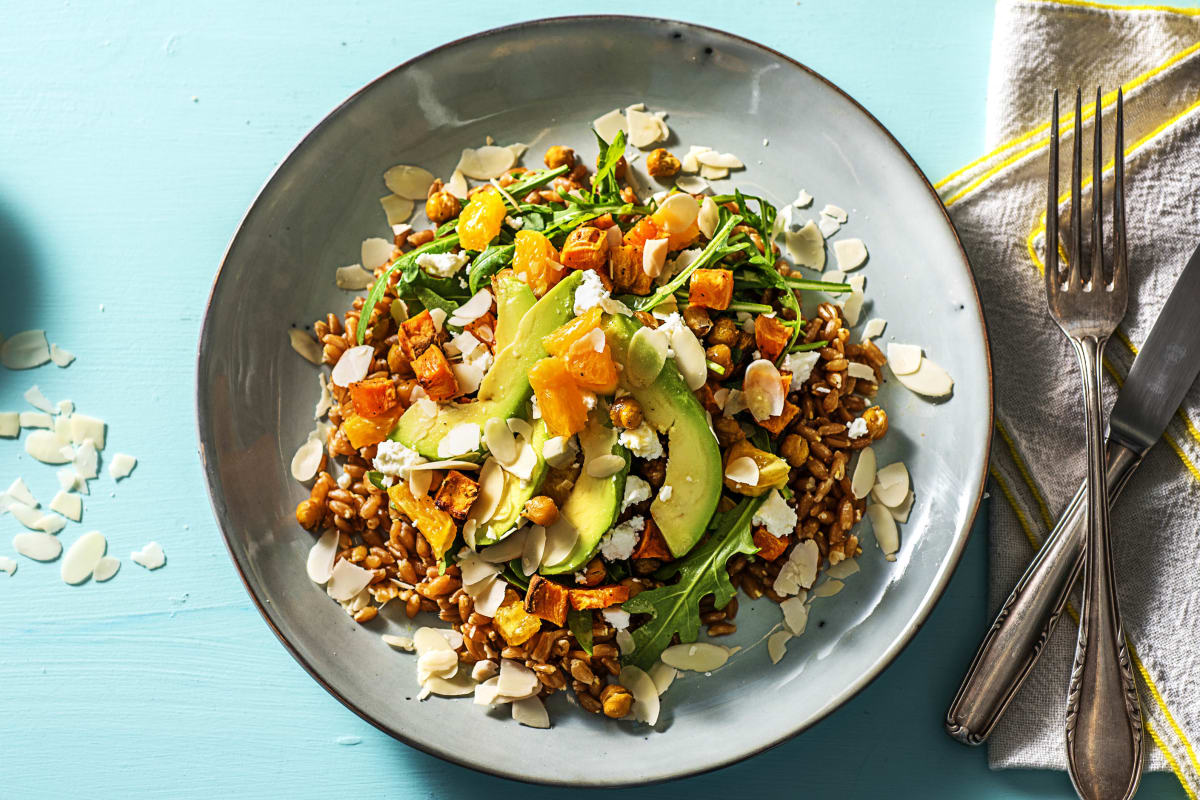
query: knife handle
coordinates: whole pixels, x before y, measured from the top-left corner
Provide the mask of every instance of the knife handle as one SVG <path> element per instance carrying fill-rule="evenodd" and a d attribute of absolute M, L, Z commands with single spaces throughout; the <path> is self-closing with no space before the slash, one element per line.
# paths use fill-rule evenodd
<path fill-rule="evenodd" d="M 985 741 L 1034 666 L 1066 605 L 1068 597 L 1082 570 L 1086 527 L 1084 502 L 1086 489 L 1085 483 L 1077 492 L 1003 606 L 983 640 L 946 715 L 945 728 L 949 735 L 963 744 L 978 745 Z M 1110 439 L 1106 443 L 1106 476 L 1109 489 L 1110 507 L 1142 460 L 1142 455 Z"/>

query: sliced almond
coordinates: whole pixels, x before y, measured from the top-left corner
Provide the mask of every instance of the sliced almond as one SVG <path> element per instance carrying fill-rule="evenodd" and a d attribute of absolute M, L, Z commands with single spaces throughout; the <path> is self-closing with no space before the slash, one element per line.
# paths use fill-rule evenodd
<path fill-rule="evenodd" d="M 550 727 L 549 716 L 542 701 L 536 696 L 529 696 L 513 702 L 511 706 L 512 718 L 520 724 L 535 728 L 546 729 Z"/>
<path fill-rule="evenodd" d="M 314 478 L 324 458 L 325 454 L 323 438 L 319 436 L 314 437 L 310 434 L 309 438 L 297 449 L 291 461 L 290 468 L 292 477 L 299 482 L 306 482 Z"/>
<path fill-rule="evenodd" d="M 72 443 L 79 445 L 90 439 L 97 450 L 103 450 L 105 446 L 106 423 L 99 419 L 85 415 L 74 413 L 69 417 L 70 431 L 69 436 Z M 64 417 L 58 417 L 59 424 L 64 421 Z"/>
<path fill-rule="evenodd" d="M 815 581 L 821 560 L 821 556 L 815 540 L 809 539 L 798 543 L 793 549 L 777 576 L 773 586 L 776 593 L 784 596 L 795 595 L 801 590 L 808 590 Z"/>
<path fill-rule="evenodd" d="M 746 404 L 755 419 L 760 421 L 779 415 L 783 412 L 786 397 L 779 372 L 773 363 L 765 359 L 757 359 L 747 366 L 743 380 L 743 390 Z"/>
<path fill-rule="evenodd" d="M 540 525 L 532 525 L 527 528 L 521 556 L 521 565 L 522 573 L 526 576 L 532 575 L 538 568 L 542 561 L 545 549 L 547 537 L 546 529 Z"/>
<path fill-rule="evenodd" d="M 503 494 L 505 479 L 503 470 L 495 458 L 488 458 L 484 463 L 480 472 L 479 481 L 479 490 L 475 500 L 469 511 L 469 518 L 475 520 L 479 524 L 485 523 L 491 519 L 495 512 Z"/>
<path fill-rule="evenodd" d="M 107 545 L 104 535 L 97 531 L 91 531 L 80 536 L 67 550 L 63 558 L 59 575 L 65 583 L 72 585 L 81 583 L 90 577 L 104 556 Z"/>
<path fill-rule="evenodd" d="M 388 224 L 393 226 L 403 223 L 411 217 L 414 207 L 414 201 L 393 194 L 389 194 L 380 198 L 379 202 L 385 213 Z"/>
<path fill-rule="evenodd" d="M 898 506 L 904 501 L 910 486 L 910 478 L 906 466 L 901 462 L 895 462 L 877 470 L 873 493 L 877 501 L 888 508 Z"/>
<path fill-rule="evenodd" d="M 797 596 L 788 598 L 779 604 L 784 617 L 784 626 L 792 635 L 799 636 L 805 632 L 808 616 L 808 609 L 803 598 Z"/>
<path fill-rule="evenodd" d="M 448 649 L 443 650 L 439 649 L 426 652 L 418 656 L 417 663 L 417 679 L 424 686 L 433 677 L 447 678 L 452 676 L 458 671 L 458 658 L 455 651 Z"/>
<path fill-rule="evenodd" d="M 719 222 L 719 210 L 714 200 L 710 197 L 705 197 L 700 206 L 697 218 L 697 225 L 701 233 L 707 238 L 711 239 L 715 233 Z"/>
<path fill-rule="evenodd" d="M 367 270 L 373 270 L 387 263 L 391 258 L 394 248 L 393 240 L 376 237 L 364 239 L 360 248 L 360 263 Z"/>
<path fill-rule="evenodd" d="M 851 491 L 856 499 L 864 499 L 875 485 L 877 460 L 874 450 L 869 446 L 860 450 L 851 482 Z"/>
<path fill-rule="evenodd" d="M 812 594 L 813 598 L 829 597 L 834 595 L 841 591 L 844 586 L 842 581 L 835 579 L 828 579 L 823 582 L 813 590 Z"/>
<path fill-rule="evenodd" d="M 517 454 L 515 459 L 508 463 L 501 462 L 505 470 L 523 482 L 527 482 L 531 480 L 533 472 L 537 467 L 538 461 L 538 455 L 530 443 L 523 437 L 517 437 Z"/>
<path fill-rule="evenodd" d="M 841 226 L 838 221 L 822 212 L 819 216 L 817 222 L 818 229 L 824 238 L 828 239 L 837 233 Z"/>
<path fill-rule="evenodd" d="M 329 580 L 326 587 L 327 593 L 335 600 L 342 602 L 347 601 L 356 596 L 369 585 L 374 575 L 373 571 L 362 568 L 344 558 L 337 562 L 331 571 Z M 134 560 L 137 561 L 136 554 Z"/>
<path fill-rule="evenodd" d="M 514 165 L 516 158 L 510 148 L 493 145 L 487 145 L 476 149 L 464 149 L 461 154 L 457 169 L 467 177 L 479 180 L 488 180 L 499 177 Z"/>
<path fill-rule="evenodd" d="M 412 638 L 414 650 L 419 656 L 429 652 L 440 650 L 452 650 L 456 649 L 445 634 L 446 630 L 430 627 L 421 627 L 416 630 Z"/>
<path fill-rule="evenodd" d="M 884 506 L 879 504 L 869 504 L 866 510 L 866 516 L 870 521 L 878 545 L 888 560 L 894 560 L 894 556 L 899 546 L 899 538 L 895 520 L 888 509 Z"/>
<path fill-rule="evenodd" d="M 824 238 L 817 226 L 810 220 L 797 231 L 785 230 L 785 243 L 789 254 L 797 266 L 805 267 L 818 271 L 823 271 L 825 264 L 825 255 Z"/>
<path fill-rule="evenodd" d="M 780 662 L 786 653 L 786 646 L 788 641 L 792 638 L 792 634 L 786 630 L 780 630 L 774 632 L 767 637 L 767 649 L 769 657 L 772 663 L 776 664 Z"/>
<path fill-rule="evenodd" d="M 731 153 L 719 153 L 711 149 L 707 149 L 695 155 L 697 162 L 703 166 L 726 169 L 740 169 L 744 167 L 743 162 Z"/>
<path fill-rule="evenodd" d="M 425 201 L 431 185 L 435 179 L 434 175 L 427 170 L 418 166 L 406 165 L 397 165 L 387 170 L 383 175 L 384 182 L 388 189 L 396 195 L 411 200 Z"/>
<path fill-rule="evenodd" d="M 29 434 L 24 443 L 25 451 L 31 456 L 42 463 L 51 464 L 59 464 L 66 463 L 71 459 L 64 455 L 62 450 L 68 443 L 66 439 L 59 436 L 54 432 L 47 430 L 35 430 Z"/>
<path fill-rule="evenodd" d="M 622 456 L 613 454 L 605 454 L 590 459 L 585 466 L 585 470 L 590 477 L 601 479 L 615 474 L 625 467 L 625 460 Z"/>
<path fill-rule="evenodd" d="M 870 365 L 857 362 L 850 362 L 847 369 L 847 373 L 848 377 L 864 380 L 874 383 L 878 381 L 877 380 L 874 370 Z"/>
<path fill-rule="evenodd" d="M 486 289 L 481 289 L 469 299 L 455 310 L 449 319 L 450 324 L 460 327 L 474 321 L 488 312 L 492 306 L 494 298 L 491 292 Z"/>
<path fill-rule="evenodd" d="M 330 580 L 339 543 L 339 533 L 337 529 L 331 528 L 323 533 L 311 547 L 306 560 L 306 570 L 308 578 L 315 583 L 323 585 Z"/>
<path fill-rule="evenodd" d="M 500 696 L 516 699 L 527 697 L 536 693 L 540 687 L 540 683 L 535 672 L 514 659 L 501 659 L 497 685 Z"/>
<path fill-rule="evenodd" d="M 335 283 L 338 288 L 344 290 L 360 291 L 370 288 L 374 282 L 375 278 L 373 273 L 365 269 L 359 264 L 349 265 L 335 269 Z"/>
<path fill-rule="evenodd" d="M 36 561 L 51 561 L 57 558 L 61 554 L 62 546 L 58 538 L 45 532 L 36 531 L 18 533 L 14 536 L 12 542 L 13 549 L 19 554 Z"/>
<path fill-rule="evenodd" d="M 865 245 L 861 239 L 853 238 L 838 240 L 834 245 L 834 250 L 839 269 L 846 271 L 857 269 L 865 263 L 868 255 Z"/>
<path fill-rule="evenodd" d="M 374 359 L 374 347 L 370 345 L 359 345 L 346 350 L 338 360 L 331 373 L 331 380 L 334 385 L 341 387 L 346 387 L 365 378 Z"/>
<path fill-rule="evenodd" d="M 4 494 L 7 498 L 15 500 L 32 508 L 36 508 L 40 505 L 21 477 L 17 477 L 9 487 Z"/>
<path fill-rule="evenodd" d="M 633 698 L 631 712 L 635 720 L 652 726 L 656 724 L 660 711 L 659 693 L 653 679 L 644 670 L 632 665 L 626 665 L 620 669 L 617 682 L 629 690 Z"/>
<path fill-rule="evenodd" d="M 730 650 L 726 647 L 700 642 L 675 645 L 667 648 L 661 654 L 661 660 L 668 665 L 677 669 L 700 672 L 710 672 L 722 666 L 727 662 L 730 655 Z"/>
<path fill-rule="evenodd" d="M 92 578 L 97 582 L 104 582 L 111 579 L 120 569 L 121 563 L 119 559 L 111 556 L 104 556 L 98 562 L 93 572 Z"/>
<path fill-rule="evenodd" d="M 618 109 L 614 109 L 594 120 L 592 124 L 597 133 L 606 143 L 612 143 L 618 132 L 627 132 L 628 127 L 625 115 Z"/>
<path fill-rule="evenodd" d="M 888 364 L 893 373 L 898 376 L 915 373 L 919 369 L 923 355 L 922 348 L 916 345 L 888 342 L 886 348 Z"/>
<path fill-rule="evenodd" d="M 459 169 L 455 169 L 449 181 L 445 182 L 444 189 L 461 200 L 467 199 L 469 188 L 464 174 Z"/>
<path fill-rule="evenodd" d="M 845 224 L 848 220 L 848 213 L 841 208 L 831 204 L 827 204 L 822 208 L 820 213 L 833 219 L 840 223 Z"/>
<path fill-rule="evenodd" d="M 660 661 L 653 665 L 649 671 L 649 675 L 654 682 L 657 691 L 660 696 L 665 693 L 678 675 L 678 670 Z"/>
<path fill-rule="evenodd" d="M 546 540 L 541 564 L 548 566 L 554 566 L 563 561 L 570 553 L 578 540 L 579 535 L 577 529 L 561 515 L 557 519 L 546 531 Z"/>
<path fill-rule="evenodd" d="M 894 507 L 889 507 L 889 510 L 896 521 L 900 523 L 906 523 L 910 515 L 915 496 L 913 491 L 910 489 L 905 498 L 900 504 Z"/>
<path fill-rule="evenodd" d="M 51 342 L 49 349 L 49 353 L 51 361 L 61 368 L 67 367 L 75 360 L 76 356 L 71 352 Z"/>
<path fill-rule="evenodd" d="M 862 333 L 862 341 L 864 342 L 882 335 L 887 323 L 885 319 L 879 318 L 871 318 L 864 326 Z"/>
<path fill-rule="evenodd" d="M 813 196 L 808 192 L 803 189 L 798 190 L 797 198 L 792 203 L 793 206 L 799 208 L 804 208 L 810 205 L 813 201 Z"/>
<path fill-rule="evenodd" d="M 499 574 L 501 569 L 497 564 L 474 553 L 469 553 L 459 561 L 462 584 L 468 587 L 482 582 Z"/>
<path fill-rule="evenodd" d="M 435 695 L 449 697 L 471 695 L 475 690 L 476 683 L 471 679 L 469 672 L 460 667 L 451 677 L 431 676 L 421 685 Z"/>
<path fill-rule="evenodd" d="M 57 514 L 44 514 L 39 517 L 34 526 L 36 529 L 49 534 L 58 534 L 66 525 L 66 518 Z"/>
<path fill-rule="evenodd" d="M 729 169 L 721 167 L 716 167 L 706 164 L 701 164 L 699 168 L 699 174 L 701 178 L 708 180 L 720 180 L 728 177 Z"/>
<path fill-rule="evenodd" d="M 310 362 L 316 365 L 321 365 L 323 356 L 323 347 L 310 334 L 303 330 L 293 328 L 288 330 L 289 340 L 293 350 Z"/>
<path fill-rule="evenodd" d="M 927 397 L 938 398 L 949 396 L 953 391 L 953 380 L 946 370 L 926 357 L 922 359 L 916 372 L 909 374 L 897 375 L 898 380 L 911 391 Z"/>
<path fill-rule="evenodd" d="M 828 577 L 843 580 L 860 571 L 860 568 L 856 559 L 852 558 L 847 558 L 828 568 L 825 573 Z"/>
<path fill-rule="evenodd" d="M 708 374 L 705 349 L 691 329 L 683 325 L 673 326 L 670 335 L 670 342 L 674 354 L 676 365 L 690 390 L 695 391 L 705 384 Z"/>
<path fill-rule="evenodd" d="M 730 462 L 725 471 L 725 477 L 732 481 L 749 486 L 756 485 L 759 479 L 759 469 L 756 462 L 751 457 L 740 457 Z"/>
<path fill-rule="evenodd" d="M 500 463 L 504 464 L 514 462 L 517 456 L 517 442 L 505 419 L 494 417 L 486 421 L 484 432 L 486 446 L 491 453 Z"/>
<path fill-rule="evenodd" d="M 467 422 L 458 425 L 448 431 L 438 445 L 438 457 L 443 458 L 449 458 L 477 451 L 480 447 L 481 439 L 481 432 L 479 424 Z"/>
<path fill-rule="evenodd" d="M 36 384 L 24 393 L 24 399 L 36 408 L 48 414 L 55 414 L 55 409 Z"/>
<path fill-rule="evenodd" d="M 0 412 L 0 437 L 9 438 L 14 438 L 19 436 L 21 426 L 20 421 L 21 413 L 15 412 Z"/>
<path fill-rule="evenodd" d="M 10 369 L 27 369 L 39 366 L 50 360 L 50 352 L 43 330 L 29 330 L 18 333 L 4 341 L 0 349 L 0 363 Z"/>
<path fill-rule="evenodd" d="M 644 244 L 642 265 L 644 273 L 651 277 L 658 277 L 661 272 L 665 262 L 669 240 L 665 238 L 647 240 Z"/>
<path fill-rule="evenodd" d="M 493 577 L 467 588 L 468 592 L 472 597 L 476 611 L 484 616 L 492 617 L 504 601 L 505 591 L 508 587 L 507 582 L 497 577 Z"/>
<path fill-rule="evenodd" d="M 59 514 L 76 522 L 80 522 L 82 511 L 82 500 L 79 494 L 65 492 L 60 490 L 52 500 L 48 506 L 49 509 Z"/>
<path fill-rule="evenodd" d="M 506 563 L 522 556 L 529 529 L 525 528 L 513 532 L 499 542 L 480 551 L 479 556 L 486 561 L 497 564 Z"/>
<path fill-rule="evenodd" d="M 699 194 L 709 188 L 708 182 L 702 178 L 694 175 L 679 175 L 676 179 L 675 186 L 680 190 L 692 194 Z M 707 237 L 711 238 L 711 233 L 705 233 Z"/>
<path fill-rule="evenodd" d="M 629 142 L 636 147 L 645 148 L 657 142 L 666 140 L 669 136 L 669 131 L 663 121 L 658 117 L 644 111 L 631 107 L 626 109 L 626 123 L 629 134 Z"/>

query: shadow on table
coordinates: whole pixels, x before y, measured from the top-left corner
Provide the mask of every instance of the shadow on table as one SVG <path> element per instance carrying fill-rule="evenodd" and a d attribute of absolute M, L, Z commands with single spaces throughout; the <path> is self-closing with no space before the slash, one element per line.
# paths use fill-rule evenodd
<path fill-rule="evenodd" d="M 9 336 L 35 326 L 39 316 L 37 306 L 44 302 L 42 285 L 45 266 L 28 232 L 32 227 L 25 222 L 0 185 L 0 282 L 0 333 Z M 70 221 L 65 219 L 62 239 L 64 254 L 72 255 L 86 252 L 86 243 L 72 241 Z"/>

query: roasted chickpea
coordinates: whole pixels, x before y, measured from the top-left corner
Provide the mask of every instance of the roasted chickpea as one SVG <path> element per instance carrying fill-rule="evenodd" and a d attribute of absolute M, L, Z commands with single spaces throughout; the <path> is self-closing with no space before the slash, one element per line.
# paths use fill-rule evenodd
<path fill-rule="evenodd" d="M 545 495 L 538 495 L 527 500 L 523 508 L 523 515 L 533 523 L 545 527 L 549 526 L 554 523 L 558 515 L 558 507 L 553 498 Z"/>
<path fill-rule="evenodd" d="M 803 437 L 796 434 L 789 434 L 783 441 L 780 447 L 780 453 L 788 462 L 792 467 L 799 467 L 806 463 L 809 456 L 809 446 L 807 441 Z"/>
<path fill-rule="evenodd" d="M 708 347 L 705 352 L 707 359 L 720 367 L 719 371 L 709 366 L 709 375 L 713 380 L 722 381 L 730 377 L 732 372 L 732 355 L 731 350 L 727 345 L 719 344 Z"/>
<path fill-rule="evenodd" d="M 732 417 L 721 416 L 714 419 L 713 424 L 718 441 L 722 448 L 726 448 L 747 437 L 737 420 Z"/>
<path fill-rule="evenodd" d="M 409 374 L 411 371 L 410 363 L 404 352 L 403 348 L 398 344 L 394 344 L 389 347 L 387 355 L 387 363 L 389 368 L 393 373 L 400 374 Z"/>
<path fill-rule="evenodd" d="M 869 436 L 873 441 L 881 438 L 888 432 L 888 420 L 886 411 L 882 408 L 878 406 L 870 406 L 863 412 L 862 417 L 866 422 Z"/>
<path fill-rule="evenodd" d="M 643 413 L 639 402 L 631 396 L 624 396 L 614 401 L 609 412 L 611 420 L 614 426 L 624 429 L 636 429 L 643 423 Z"/>
<path fill-rule="evenodd" d="M 603 272 L 608 260 L 609 250 L 608 238 L 604 230 L 590 226 L 580 226 L 569 234 L 561 250 L 561 263 L 571 269 L 589 269 Z"/>
<path fill-rule="evenodd" d="M 734 319 L 730 317 L 721 317 L 716 320 L 707 336 L 707 340 L 710 345 L 716 345 L 720 344 L 728 347 L 732 347 L 737 343 L 739 331 L 736 323 Z"/>
<path fill-rule="evenodd" d="M 631 693 L 624 687 L 617 684 L 608 684 L 601 693 L 600 700 L 602 704 L 604 714 L 610 718 L 619 719 L 625 716 L 630 712 L 633 701 Z"/>
<path fill-rule="evenodd" d="M 703 306 L 693 305 L 689 305 L 683 310 L 682 317 L 685 323 L 692 332 L 699 338 L 703 338 L 713 328 L 713 323 L 707 308 Z"/>
<path fill-rule="evenodd" d="M 607 571 L 601 558 L 598 556 L 590 561 L 583 570 L 583 584 L 590 587 L 601 585 L 607 576 Z"/>
<path fill-rule="evenodd" d="M 661 487 L 665 479 L 666 461 L 665 457 L 658 459 L 644 462 L 641 469 L 641 475 L 653 488 L 657 489 Z"/>
<path fill-rule="evenodd" d="M 681 163 L 679 159 L 664 148 L 657 148 L 650 153 L 646 159 L 647 170 L 652 177 L 670 177 L 675 175 L 681 170 Z"/>
<path fill-rule="evenodd" d="M 407 243 L 414 248 L 426 244 L 434 239 L 436 231 L 428 229 L 411 233 L 408 238 Z"/>
<path fill-rule="evenodd" d="M 573 149 L 559 145 L 555 145 L 550 147 L 546 152 L 544 158 L 544 162 L 547 168 L 554 169 L 563 166 L 570 166 L 574 165 L 576 159 L 576 155 Z"/>
<path fill-rule="evenodd" d="M 457 197 L 444 189 L 434 193 L 427 199 L 425 207 L 426 215 L 433 223 L 439 225 L 457 216 L 461 210 L 461 203 Z"/>
<path fill-rule="evenodd" d="M 307 498 L 299 503 L 296 508 L 296 518 L 298 523 L 303 527 L 307 529 L 311 529 L 319 523 L 322 516 L 322 509 L 320 504 L 311 498 Z"/>

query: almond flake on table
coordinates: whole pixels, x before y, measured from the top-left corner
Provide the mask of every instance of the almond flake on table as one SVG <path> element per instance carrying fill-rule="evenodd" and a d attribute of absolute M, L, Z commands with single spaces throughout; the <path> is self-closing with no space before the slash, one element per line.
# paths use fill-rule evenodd
<path fill-rule="evenodd" d="M 641 103 L 637 106 L 630 106 L 625 110 L 626 124 L 629 135 L 629 142 L 636 147 L 644 149 L 658 142 L 666 141 L 671 134 L 661 115 L 646 112 Z"/>
<path fill-rule="evenodd" d="M 120 560 L 111 556 L 105 556 L 98 561 L 93 573 L 93 580 L 100 582 L 104 582 L 110 579 L 117 573 L 120 568 L 121 564 Z"/>
<path fill-rule="evenodd" d="M 66 525 L 66 520 L 64 517 L 54 513 L 48 513 L 40 516 L 34 526 L 36 529 L 49 534 L 58 534 Z"/>
<path fill-rule="evenodd" d="M 374 358 L 374 347 L 370 345 L 360 345 L 347 349 L 338 360 L 331 373 L 331 380 L 334 385 L 341 387 L 346 387 L 363 379 L 366 375 Z"/>
<path fill-rule="evenodd" d="M 797 231 L 785 230 L 785 243 L 789 254 L 797 266 L 807 267 L 819 272 L 824 270 L 825 262 L 824 236 L 816 224 L 810 220 Z"/>
<path fill-rule="evenodd" d="M 20 423 L 20 412 L 0 412 L 0 437 L 9 438 L 15 438 L 19 436 L 21 426 Z"/>
<path fill-rule="evenodd" d="M 678 675 L 678 671 L 674 668 L 660 661 L 652 666 L 649 672 L 651 678 L 654 682 L 658 693 L 660 696 L 664 694 Z"/>
<path fill-rule="evenodd" d="M 806 598 L 799 596 L 795 596 L 786 599 L 780 603 L 780 608 L 784 618 L 784 627 L 791 634 L 795 636 L 801 635 L 805 632 L 808 618 L 808 608 L 806 604 Z"/>
<path fill-rule="evenodd" d="M 845 584 L 840 580 L 830 578 L 826 580 L 814 589 L 811 596 L 815 598 L 829 597 L 839 593 Z"/>
<path fill-rule="evenodd" d="M 289 339 L 292 349 L 314 365 L 321 365 L 323 357 L 323 347 L 309 333 L 300 329 L 293 328 L 288 330 Z"/>
<path fill-rule="evenodd" d="M 593 120 L 592 124 L 596 132 L 606 142 L 611 143 L 618 132 L 627 132 L 628 128 L 625 115 L 618 109 L 614 109 Z"/>
<path fill-rule="evenodd" d="M 35 430 L 25 439 L 24 448 L 29 455 L 39 461 L 46 464 L 61 464 L 66 463 L 71 459 L 62 453 L 64 447 L 68 446 L 69 442 L 52 431 L 46 430 Z"/>
<path fill-rule="evenodd" d="M 848 220 L 848 213 L 839 207 L 831 204 L 826 204 L 821 210 L 821 214 L 829 217 L 841 224 L 845 224 Z"/>
<path fill-rule="evenodd" d="M 877 470 L 876 480 L 872 490 L 872 494 L 878 502 L 887 507 L 894 507 L 903 503 L 910 486 L 910 477 L 904 462 L 895 462 Z"/>
<path fill-rule="evenodd" d="M 82 499 L 79 494 L 65 492 L 60 490 L 48 505 L 49 509 L 59 514 L 76 522 L 80 521 L 82 513 Z"/>
<path fill-rule="evenodd" d="M 96 478 L 98 474 L 98 452 L 91 439 L 85 439 L 79 446 L 72 457 L 72 465 L 81 479 L 88 480 Z"/>
<path fill-rule="evenodd" d="M 394 249 L 394 244 L 393 240 L 377 237 L 369 237 L 360 244 L 360 263 L 366 270 L 373 270 L 378 267 L 382 266 L 390 260 Z"/>
<path fill-rule="evenodd" d="M 0 363 L 10 369 L 27 369 L 39 366 L 50 360 L 50 352 L 43 330 L 28 330 L 17 334 L 6 340 L 0 346 Z"/>
<path fill-rule="evenodd" d="M 19 554 L 36 561 L 52 561 L 60 556 L 63 546 L 57 537 L 41 531 L 19 533 L 14 536 L 12 542 L 13 549 Z"/>
<path fill-rule="evenodd" d="M 868 496 L 875 483 L 877 471 L 877 459 L 873 448 L 868 446 L 863 448 L 859 453 L 851 481 L 851 492 L 856 499 L 862 499 Z"/>
<path fill-rule="evenodd" d="M 906 523 L 908 520 L 915 497 L 914 493 L 910 488 L 904 500 L 898 505 L 888 509 L 895 520 L 900 523 Z"/>
<path fill-rule="evenodd" d="M 897 379 L 907 388 L 917 394 L 936 399 L 948 396 L 953 392 L 954 381 L 946 370 L 939 365 L 923 356 L 916 372 L 896 375 Z"/>
<path fill-rule="evenodd" d="M 97 531 L 92 531 L 81 535 L 67 550 L 61 563 L 60 576 L 64 582 L 72 585 L 81 583 L 91 577 L 104 556 L 107 545 L 104 535 Z"/>
<path fill-rule="evenodd" d="M 106 423 L 99 419 L 85 415 L 74 413 L 69 417 L 70 427 L 70 439 L 73 444 L 80 445 L 89 440 L 97 450 L 103 450 L 106 442 Z"/>
<path fill-rule="evenodd" d="M 550 727 L 549 716 L 542 701 L 536 696 L 530 696 L 512 702 L 512 718 L 520 724 L 525 726 L 544 729 Z"/>
<path fill-rule="evenodd" d="M 703 192 L 710 187 L 708 182 L 702 178 L 694 175 L 681 175 L 676 180 L 675 185 L 682 191 L 693 194 L 698 194 Z"/>
<path fill-rule="evenodd" d="M 803 189 L 800 189 L 795 200 L 792 202 L 792 206 L 799 208 L 805 208 L 812 204 L 813 200 L 813 196 Z"/>
<path fill-rule="evenodd" d="M 843 580 L 854 574 L 858 573 L 860 569 L 856 559 L 852 558 L 848 558 L 833 565 L 826 570 L 826 574 L 829 578 L 833 578 Z"/>
<path fill-rule="evenodd" d="M 38 525 L 43 515 L 42 513 L 23 503 L 11 499 L 6 502 L 6 508 L 13 517 L 25 527 L 31 530 L 39 530 Z"/>
<path fill-rule="evenodd" d="M 73 353 L 55 344 L 51 343 L 49 347 L 49 352 L 50 360 L 60 368 L 66 368 L 74 361 L 76 357 Z"/>
<path fill-rule="evenodd" d="M 823 213 L 818 216 L 817 226 L 823 237 L 827 239 L 831 237 L 840 230 L 840 223 L 835 219 Z"/>
<path fill-rule="evenodd" d="M 656 725 L 660 711 L 660 704 L 658 691 L 654 681 L 644 670 L 632 665 L 627 665 L 621 668 L 618 677 L 618 683 L 629 690 L 633 698 L 631 712 L 635 720 L 651 726 Z"/>
<path fill-rule="evenodd" d="M 78 475 L 73 468 L 65 468 L 57 471 L 56 475 L 60 488 L 66 491 L 72 491 L 86 495 L 90 494 L 87 482 L 87 480 Z"/>
<path fill-rule="evenodd" d="M 11 576 L 16 572 L 18 564 L 14 559 L 6 556 L 0 556 L 0 572 L 4 572 Z"/>
<path fill-rule="evenodd" d="M 11 498 L 32 508 L 36 508 L 40 505 L 21 477 L 17 477 L 4 493 L 3 497 L 7 499 Z"/>
<path fill-rule="evenodd" d="M 133 470 L 137 463 L 137 459 L 130 455 L 122 453 L 115 453 L 109 465 L 109 474 L 113 479 L 118 481 L 128 476 Z"/>
<path fill-rule="evenodd" d="M 165 554 L 162 547 L 157 542 L 151 541 L 140 550 L 131 553 L 131 560 L 143 567 L 149 570 L 154 570 L 163 566 L 166 561 Z M 341 563 L 350 563 L 348 562 L 338 562 Z"/>
<path fill-rule="evenodd" d="M 774 664 L 779 663 L 785 655 L 787 642 L 792 638 L 792 634 L 786 630 L 778 630 L 767 636 L 767 649 L 770 660 Z"/>
<path fill-rule="evenodd" d="M 888 508 L 877 503 L 868 505 L 865 514 L 871 523 L 872 529 L 878 545 L 888 561 L 894 561 L 899 544 L 898 532 L 895 521 Z"/>
<path fill-rule="evenodd" d="M 308 481 L 315 477 L 325 457 L 325 437 L 321 426 L 319 426 L 309 433 L 304 443 L 299 446 L 295 452 L 290 463 L 290 471 L 293 478 L 297 481 L 303 483 Z M 116 459 L 110 466 L 110 473 L 116 464 Z"/>
<path fill-rule="evenodd" d="M 48 414 L 55 414 L 55 408 L 41 391 L 37 385 L 33 385 L 24 393 L 23 397 L 29 404 L 42 411 Z"/>
<path fill-rule="evenodd" d="M 51 429 L 54 424 L 53 419 L 50 414 L 38 411 L 23 411 L 19 413 L 19 427 L 24 428 L 34 428 Z"/>
<path fill-rule="evenodd" d="M 921 346 L 893 342 L 889 342 L 886 347 L 887 357 L 890 369 L 897 376 L 914 373 L 919 369 L 923 355 Z"/>

